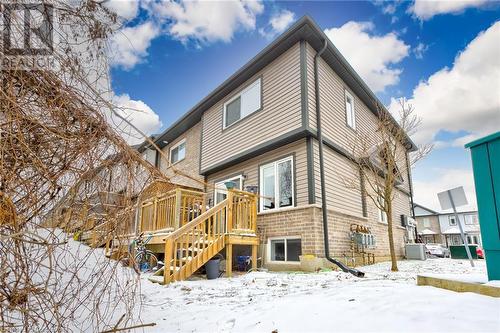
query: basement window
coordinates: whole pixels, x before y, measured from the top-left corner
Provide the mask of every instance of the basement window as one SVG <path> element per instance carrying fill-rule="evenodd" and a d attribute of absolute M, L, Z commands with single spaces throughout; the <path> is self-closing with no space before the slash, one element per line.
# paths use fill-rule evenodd
<path fill-rule="evenodd" d="M 223 128 L 227 128 L 240 120 L 261 109 L 261 80 L 260 78 L 253 82 L 247 87 L 224 104 Z"/>
<path fill-rule="evenodd" d="M 301 238 L 281 238 L 279 239 L 269 239 L 270 255 L 270 261 L 281 262 L 300 262 L 299 256 L 302 254 L 301 249 Z"/>
<path fill-rule="evenodd" d="M 186 148 L 186 140 L 184 139 L 178 143 L 171 148 L 170 149 L 170 160 L 171 164 L 174 164 L 178 162 L 183 160 L 185 158 Z"/>

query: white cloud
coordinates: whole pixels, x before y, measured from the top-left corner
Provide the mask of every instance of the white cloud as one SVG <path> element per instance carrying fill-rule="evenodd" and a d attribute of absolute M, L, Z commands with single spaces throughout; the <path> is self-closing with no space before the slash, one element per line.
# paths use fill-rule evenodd
<path fill-rule="evenodd" d="M 428 173 L 436 176 L 431 178 L 427 178 L 424 180 L 413 180 L 414 190 L 414 202 L 437 211 L 441 211 L 437 197 L 437 193 L 463 185 L 469 205 L 458 208 L 463 211 L 468 210 L 475 210 L 477 207 L 474 183 L 472 171 L 464 169 L 438 169 Z"/>
<path fill-rule="evenodd" d="M 426 45 L 420 42 L 413 50 L 414 53 L 416 58 L 418 59 L 422 59 L 424 54 L 428 49 L 428 45 Z"/>
<path fill-rule="evenodd" d="M 136 17 L 138 13 L 139 9 L 139 0 L 108 0 L 104 2 L 104 6 L 106 7 L 115 13 L 120 17 L 126 20 L 130 20 Z"/>
<path fill-rule="evenodd" d="M 449 13 L 454 14 L 460 13 L 466 9 L 476 7 L 480 7 L 484 5 L 489 1 L 485 0 L 465 0 L 467 1 L 459 0 L 431 0 L 433 1 L 425 0 L 415 0 L 413 4 L 409 7 L 408 12 L 412 13 L 416 17 L 421 20 L 427 20 L 431 18 L 436 15 Z"/>
<path fill-rule="evenodd" d="M 276 13 L 270 17 L 269 22 L 267 26 L 259 29 L 259 33 L 263 36 L 269 39 L 272 38 L 286 30 L 286 28 L 295 21 L 295 14 L 288 10 L 284 9 Z"/>
<path fill-rule="evenodd" d="M 432 75 L 425 81 L 419 83 L 413 91 L 413 97 L 407 101 L 414 106 L 417 114 L 422 118 L 423 126 L 412 138 L 418 143 L 432 142 L 437 134 L 441 129 L 453 133 L 465 131 L 469 137 L 460 137 L 448 145 L 458 145 L 471 138 L 497 131 L 500 123 L 500 46 L 499 42 L 500 34 L 500 21 L 498 21 L 468 44 L 464 50 L 457 55 L 452 68 L 445 67 Z M 398 106 L 397 101 L 393 99 L 390 107 L 391 111 L 396 110 Z"/>
<path fill-rule="evenodd" d="M 128 94 L 123 94 L 114 96 L 113 103 L 118 109 L 117 110 L 121 116 L 125 118 L 140 130 L 147 135 L 150 135 L 158 132 L 162 125 L 159 117 L 147 104 L 140 100 L 132 100 Z M 135 130 L 116 116 L 112 115 L 110 122 L 127 141 L 130 144 L 137 144 L 143 142 L 144 138 Z"/>
<path fill-rule="evenodd" d="M 211 2 L 207 1 L 193 0 L 194 1 L 166 2 L 153 3 L 150 7 L 150 12 L 161 20 L 167 22 L 167 30 L 170 35 L 179 40 L 185 43 L 191 40 L 197 43 L 209 43 L 218 41 L 229 42 L 232 40 L 234 33 L 238 30 L 251 30 L 255 29 L 257 15 L 263 12 L 264 8 L 263 4 L 259 1 L 221 1 Z"/>
<path fill-rule="evenodd" d="M 111 64 L 127 70 L 132 68 L 137 64 L 141 62 L 148 53 L 147 51 L 153 39 L 159 35 L 159 28 L 149 20 L 143 23 L 132 27 L 125 27 L 120 30 L 112 37 L 110 47 Z"/>
<path fill-rule="evenodd" d="M 368 22 L 357 22 L 351 21 L 338 28 L 325 29 L 325 33 L 369 86 L 376 92 L 384 91 L 385 87 L 398 83 L 402 69 L 392 67 L 397 64 L 408 55 L 409 46 L 399 39 L 397 35 L 392 32 L 381 36 L 373 35 L 374 25 Z"/>
<path fill-rule="evenodd" d="M 270 20 L 270 24 L 275 32 L 280 33 L 284 31 L 295 19 L 295 14 L 292 12 L 288 10 L 282 10 L 282 11 L 272 16 Z"/>

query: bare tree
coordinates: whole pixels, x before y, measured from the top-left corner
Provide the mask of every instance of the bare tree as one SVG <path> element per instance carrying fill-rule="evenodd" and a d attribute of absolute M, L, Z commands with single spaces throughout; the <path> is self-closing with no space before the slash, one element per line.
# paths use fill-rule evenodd
<path fill-rule="evenodd" d="M 50 55 L 37 57 L 36 67 L 30 61 L 32 54 L 2 54 L 0 76 L 0 332 L 57 332 L 114 330 L 136 325 L 139 320 L 133 310 L 140 306 L 138 290 L 139 277 L 135 272 L 105 258 L 101 252 L 71 241 L 74 231 L 81 231 L 90 225 L 90 230 L 106 225 L 107 238 L 113 238 L 132 228 L 134 205 L 148 183 L 158 180 L 168 183 L 169 179 L 141 157 L 124 139 L 130 132 L 142 136 L 110 99 L 106 46 L 108 37 L 120 27 L 117 17 L 98 2 L 90 0 L 75 1 L 51 0 L 44 6 L 34 6 L 31 1 L 0 1 L 3 29 L 8 22 L 12 42 L 18 36 L 25 36 L 25 16 L 42 8 L 35 20 L 42 18 L 53 20 L 30 32 L 36 34 L 35 39 L 49 46 Z M 102 193 L 114 193 L 117 205 L 109 205 L 110 196 Z M 98 213 L 88 207 L 102 207 Z M 0 50 L 7 50 L 9 45 L 1 45 Z"/>
<path fill-rule="evenodd" d="M 346 186 L 358 190 L 373 203 L 379 212 L 379 219 L 387 223 L 388 238 L 391 260 L 391 271 L 398 271 L 393 234 L 394 225 L 393 216 L 394 208 L 393 204 L 396 194 L 396 187 L 401 186 L 408 171 L 411 166 L 429 153 L 432 149 L 432 145 L 424 145 L 415 148 L 408 137 L 415 133 L 421 124 L 421 119 L 415 114 L 413 106 L 403 99 L 399 100 L 400 108 L 396 119 L 384 108 L 379 106 L 378 111 L 376 127 L 373 133 L 360 133 L 352 144 L 352 151 L 355 169 L 362 179 L 345 179 Z"/>

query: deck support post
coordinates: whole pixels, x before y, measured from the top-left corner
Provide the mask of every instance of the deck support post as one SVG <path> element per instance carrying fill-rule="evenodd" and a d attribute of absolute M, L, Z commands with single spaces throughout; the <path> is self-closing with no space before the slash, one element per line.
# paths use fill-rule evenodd
<path fill-rule="evenodd" d="M 257 250 L 258 245 L 252 245 L 252 259 L 251 257 L 252 263 L 252 270 L 256 270 L 257 268 Z"/>
<path fill-rule="evenodd" d="M 172 265 L 173 246 L 173 242 L 171 238 L 167 238 L 165 241 L 165 252 L 164 257 L 165 255 L 164 266 L 164 284 L 167 284 L 171 282 L 171 276 L 170 272 L 171 268 L 173 265 L 175 271 L 175 263 Z"/>
<path fill-rule="evenodd" d="M 226 275 L 227 277 L 231 277 L 232 275 L 232 256 L 233 258 L 232 249 L 232 244 L 227 244 L 226 247 Z"/>

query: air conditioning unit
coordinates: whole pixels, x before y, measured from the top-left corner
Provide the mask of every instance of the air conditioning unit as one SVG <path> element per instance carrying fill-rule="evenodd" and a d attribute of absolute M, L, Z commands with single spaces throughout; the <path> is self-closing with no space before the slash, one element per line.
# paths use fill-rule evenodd
<path fill-rule="evenodd" d="M 406 259 L 411 260 L 426 260 L 425 245 L 426 244 L 417 243 L 415 244 L 407 244 L 405 245 Z"/>

